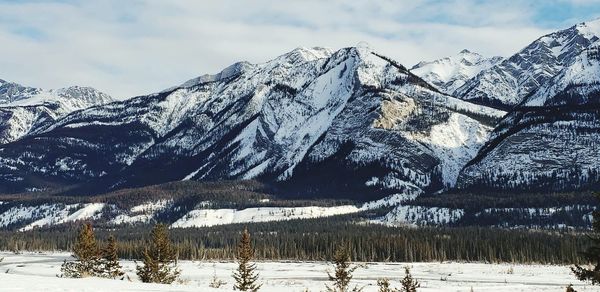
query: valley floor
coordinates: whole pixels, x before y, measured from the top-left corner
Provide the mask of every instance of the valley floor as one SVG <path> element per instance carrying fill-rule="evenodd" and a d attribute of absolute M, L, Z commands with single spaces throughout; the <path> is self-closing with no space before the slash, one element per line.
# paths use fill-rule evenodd
<path fill-rule="evenodd" d="M 483 291 L 490 292 L 509 291 L 513 292 L 524 291 L 565 291 L 566 284 L 573 283 L 577 291 L 596 291 L 600 289 L 575 280 L 567 266 L 460 263 L 438 263 L 365 263 L 363 268 L 357 270 L 353 281 L 360 287 L 365 286 L 364 292 L 377 291 L 376 280 L 381 277 L 388 277 L 396 287 L 403 276 L 405 265 L 412 267 L 412 275 L 421 282 L 421 287 L 418 291 L 428 292 L 439 291 Z M 236 264 L 228 262 L 180 261 L 182 283 L 175 285 L 145 284 L 138 282 L 135 273 L 135 265 L 133 261 L 123 261 L 124 268 L 133 282 L 95 278 L 77 279 L 68 279 L 55 277 L 59 272 L 62 261 L 70 258 L 68 253 L 26 253 L 18 255 L 7 252 L 0 252 L 0 258 L 5 258 L 0 264 L 0 291 L 185 291 L 232 291 L 233 280 L 231 276 Z M 323 262 L 258 262 L 261 279 L 264 285 L 261 291 L 323 291 L 327 280 L 326 271 L 330 266 Z M 219 289 L 215 289 L 208 287 L 215 272 L 218 278 L 228 283 Z"/>

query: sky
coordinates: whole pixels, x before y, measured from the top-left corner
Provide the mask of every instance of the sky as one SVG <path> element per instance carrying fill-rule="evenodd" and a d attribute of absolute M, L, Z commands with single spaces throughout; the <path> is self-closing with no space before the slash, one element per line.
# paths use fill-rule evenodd
<path fill-rule="evenodd" d="M 265 62 L 298 47 L 322 46 L 337 49 L 367 42 L 373 50 L 393 58 L 409 67 L 423 60 L 431 60 L 455 54 L 464 48 L 489 56 L 509 56 L 544 34 L 600 17 L 600 0 L 494 0 L 381 0 L 377 1 L 347 0 L 148 0 L 0 0 L 0 78 L 33 87 L 58 88 L 72 85 L 91 86 L 120 99 L 159 91 L 200 75 L 216 73 L 236 61 Z"/>

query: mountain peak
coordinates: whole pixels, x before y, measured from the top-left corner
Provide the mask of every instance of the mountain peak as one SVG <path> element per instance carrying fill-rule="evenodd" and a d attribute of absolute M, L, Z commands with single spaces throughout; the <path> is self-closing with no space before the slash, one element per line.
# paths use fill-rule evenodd
<path fill-rule="evenodd" d="M 94 106 L 108 103 L 114 101 L 111 97 L 90 87 L 73 86 L 59 89 L 47 90 L 23 86 L 16 83 L 8 82 L 0 80 L 0 104 L 1 112 L 4 114 L 0 120 L 0 144 L 12 142 L 17 140 L 31 133 L 37 129 L 50 124 L 72 112 Z"/>
<path fill-rule="evenodd" d="M 600 79 L 600 43 L 594 43 L 580 53 L 572 63 L 564 68 L 556 75 L 551 79 L 545 83 L 526 99 L 523 104 L 527 106 L 534 106 L 557 105 L 596 103 L 598 102 L 596 92 L 600 92 L 600 86 L 597 81 Z"/>
<path fill-rule="evenodd" d="M 597 41 L 600 37 L 600 18 L 598 18 L 591 21 L 587 21 L 576 25 L 575 27 L 580 34 L 581 34 L 588 39 L 592 41 Z"/>
<path fill-rule="evenodd" d="M 320 47 L 316 46 L 314 47 L 298 47 L 293 50 L 289 53 L 287 54 L 295 53 L 310 54 L 324 57 L 332 54 L 334 51 L 333 49 L 325 47 Z"/>
<path fill-rule="evenodd" d="M 485 58 L 480 54 L 464 49 L 456 55 L 447 57 L 432 61 L 421 61 L 410 70 L 415 74 L 421 77 L 428 82 L 434 85 L 439 89 L 447 94 L 451 94 L 468 80 L 476 75 L 481 71 L 486 69 L 494 65 L 500 61 L 500 57 Z"/>
<path fill-rule="evenodd" d="M 206 74 L 189 80 L 177 87 L 183 88 L 187 88 L 206 83 L 218 81 L 235 76 L 247 70 L 253 66 L 252 64 L 246 61 L 240 61 L 242 62 L 237 62 L 227 67 L 218 73 L 216 74 Z M 167 91 L 171 90 L 175 88 L 171 88 L 164 90 Z"/>
<path fill-rule="evenodd" d="M 29 98 L 40 93 L 41 89 L 23 86 L 19 84 L 12 82 L 8 82 L 4 80 L 0 80 L 0 105 L 8 104 L 17 101 Z"/>
<path fill-rule="evenodd" d="M 293 50 L 280 56 L 271 62 L 284 62 L 292 64 L 298 64 L 302 63 L 330 57 L 335 51 L 329 48 L 319 47 L 314 47 L 310 48 L 306 47 L 298 47 Z"/>

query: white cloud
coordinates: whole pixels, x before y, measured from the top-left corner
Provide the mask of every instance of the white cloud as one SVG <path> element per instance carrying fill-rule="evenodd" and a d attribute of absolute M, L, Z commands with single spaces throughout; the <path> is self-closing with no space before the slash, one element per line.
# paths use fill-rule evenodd
<path fill-rule="evenodd" d="M 217 72 L 235 61 L 263 62 L 299 46 L 325 46 L 336 48 L 356 45 L 359 41 L 368 41 L 373 48 L 410 66 L 419 61 L 442 57 L 466 48 L 488 55 L 509 55 L 548 31 L 533 25 L 526 2 L 432 1 L 421 0 L 407 1 L 342 1 L 293 0 L 283 1 L 256 0 L 252 1 L 232 0 L 210 1 L 177 0 L 173 1 L 129 1 L 108 0 L 99 1 L 0 3 L 0 78 L 35 86 L 53 88 L 75 84 L 92 86 L 121 98 L 158 91 L 201 74 Z"/>

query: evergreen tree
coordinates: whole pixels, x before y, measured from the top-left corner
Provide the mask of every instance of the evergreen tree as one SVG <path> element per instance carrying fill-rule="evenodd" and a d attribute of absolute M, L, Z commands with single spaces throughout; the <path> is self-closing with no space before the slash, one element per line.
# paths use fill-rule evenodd
<path fill-rule="evenodd" d="M 594 285 L 600 284 L 600 209 L 593 212 L 594 221 L 593 224 L 593 229 L 595 234 L 589 236 L 591 244 L 586 251 L 582 253 L 584 257 L 593 267 L 588 268 L 577 265 L 571 268 L 573 272 L 578 279 L 582 281 L 590 281 Z M 598 196 L 600 199 L 600 194 Z"/>
<path fill-rule="evenodd" d="M 392 288 L 390 284 L 389 279 L 385 278 L 382 278 L 377 280 L 377 284 L 379 288 L 378 292 L 399 292 L 399 290 L 395 288 Z"/>
<path fill-rule="evenodd" d="M 358 291 L 363 290 L 356 287 L 349 291 L 349 285 L 352 278 L 352 274 L 359 266 L 351 266 L 350 261 L 350 254 L 348 250 L 344 245 L 341 244 L 336 248 L 333 259 L 333 263 L 335 267 L 335 271 L 333 275 L 328 271 L 327 273 L 330 281 L 334 282 L 332 287 L 326 284 L 326 290 L 329 292 L 339 292 Z"/>
<path fill-rule="evenodd" d="M 420 283 L 412 277 L 409 267 L 405 267 L 405 276 L 401 282 L 401 287 L 400 291 L 405 292 L 416 292 L 418 287 L 420 287 Z"/>
<path fill-rule="evenodd" d="M 122 267 L 119 262 L 117 246 L 116 240 L 114 236 L 110 235 L 108 239 L 107 245 L 102 251 L 101 267 L 102 273 L 102 277 L 114 279 L 121 277 L 125 274 L 122 270 Z"/>
<path fill-rule="evenodd" d="M 73 262 L 67 262 L 66 259 L 61 267 L 62 274 L 66 277 L 79 278 L 92 276 L 96 276 L 100 274 L 100 269 L 99 252 L 94 233 L 91 223 L 86 223 L 81 227 L 73 249 L 73 256 L 77 260 Z"/>
<path fill-rule="evenodd" d="M 151 283 L 156 283 L 171 284 L 178 278 L 180 271 L 177 266 L 176 250 L 173 246 L 169 238 L 167 227 L 163 224 L 158 224 L 151 230 L 151 239 L 147 244 L 142 254 L 144 264 L 136 266 L 137 274 L 142 282 Z"/>
<path fill-rule="evenodd" d="M 234 273 L 233 277 L 236 283 L 234 285 L 234 290 L 245 291 L 258 291 L 263 284 L 258 284 L 258 272 L 256 272 L 256 265 L 250 261 L 254 258 L 254 251 L 251 244 L 250 234 L 246 228 L 242 234 L 238 247 L 237 246 L 236 258 L 238 265 L 237 271 Z"/>

